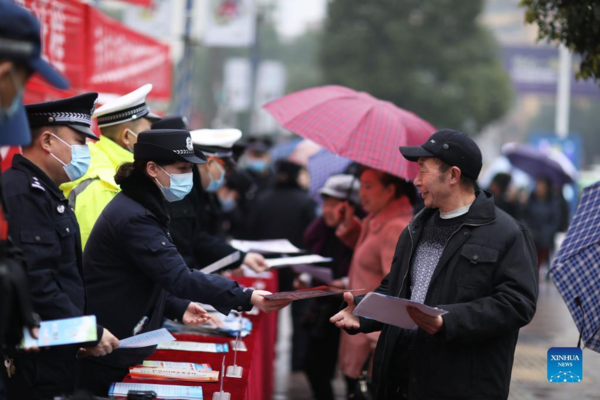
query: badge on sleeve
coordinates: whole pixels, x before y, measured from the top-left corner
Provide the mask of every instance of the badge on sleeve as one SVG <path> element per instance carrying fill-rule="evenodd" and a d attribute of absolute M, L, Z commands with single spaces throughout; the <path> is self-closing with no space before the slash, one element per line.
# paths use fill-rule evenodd
<path fill-rule="evenodd" d="M 61 214 L 63 214 L 65 211 L 65 205 L 61 204 L 57 206 L 57 212 Z"/>

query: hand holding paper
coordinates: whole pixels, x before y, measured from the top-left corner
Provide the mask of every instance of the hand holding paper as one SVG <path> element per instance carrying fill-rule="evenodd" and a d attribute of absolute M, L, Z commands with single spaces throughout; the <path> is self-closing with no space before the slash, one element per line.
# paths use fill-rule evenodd
<path fill-rule="evenodd" d="M 260 290 L 254 290 L 251 299 L 251 303 L 257 307 L 261 310 L 266 313 L 273 311 L 277 311 L 291 304 L 291 301 L 287 299 L 277 300 L 269 300 L 266 296 L 272 296 L 271 292 Z"/>
<path fill-rule="evenodd" d="M 210 321 L 211 317 L 200 305 L 194 302 L 190 302 L 183 316 L 182 322 L 186 325 L 191 326 L 204 324 Z"/>
<path fill-rule="evenodd" d="M 397 326 L 407 329 L 414 329 L 420 327 L 429 333 L 435 333 L 439 331 L 443 325 L 442 315 L 447 313 L 447 311 L 435 308 L 419 303 L 405 299 L 372 292 L 367 294 L 354 311 L 354 315 L 372 319 L 388 324 Z M 409 308 L 415 309 L 409 311 Z"/>

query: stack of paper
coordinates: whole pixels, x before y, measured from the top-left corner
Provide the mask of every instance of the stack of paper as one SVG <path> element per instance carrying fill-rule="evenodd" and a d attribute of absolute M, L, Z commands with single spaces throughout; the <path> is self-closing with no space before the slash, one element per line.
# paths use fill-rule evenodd
<path fill-rule="evenodd" d="M 207 309 L 212 318 L 221 320 L 222 326 L 217 326 L 209 324 L 205 324 L 196 326 L 189 326 L 171 321 L 167 321 L 163 324 L 169 331 L 177 333 L 192 333 L 216 336 L 226 336 L 235 337 L 240 328 L 238 316 L 231 312 L 226 318 L 220 313 L 216 311 L 210 311 Z M 245 337 L 251 333 L 252 329 L 252 323 L 249 319 L 244 317 L 242 320 L 242 330 L 241 337 Z"/>
<path fill-rule="evenodd" d="M 211 365 L 207 364 L 201 364 L 181 362 L 158 361 L 154 360 L 146 360 L 141 364 L 145 367 L 154 367 L 176 369 L 190 370 L 201 371 L 212 371 Z"/>
<path fill-rule="evenodd" d="M 196 342 L 178 341 L 176 342 L 168 342 L 160 344 L 157 348 L 160 350 L 166 350 L 185 351 L 198 352 L 221 353 L 226 353 L 230 351 L 227 344 L 206 343 L 200 342 Z"/>
<path fill-rule="evenodd" d="M 178 380 L 194 382 L 217 382 L 219 379 L 219 371 L 206 371 L 191 369 L 172 368 L 164 367 L 154 367 L 136 366 L 130 368 L 130 375 L 132 378 L 143 379 Z"/>
<path fill-rule="evenodd" d="M 131 391 L 152 391 L 156 393 L 158 398 L 168 400 L 202 400 L 203 398 L 202 388 L 200 387 L 168 385 L 146 384 L 126 383 L 112 383 L 108 394 L 110 397 L 127 398 L 128 392 Z"/>

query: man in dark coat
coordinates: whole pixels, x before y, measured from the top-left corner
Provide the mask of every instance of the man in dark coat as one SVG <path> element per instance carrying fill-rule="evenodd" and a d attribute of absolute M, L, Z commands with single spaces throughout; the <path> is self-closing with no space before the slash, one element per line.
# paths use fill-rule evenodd
<path fill-rule="evenodd" d="M 351 333 L 381 331 L 375 355 L 373 371 L 374 386 L 379 399 L 439 399 L 444 398 L 482 400 L 507 399 L 509 392 L 510 378 L 519 329 L 530 322 L 534 314 L 538 295 L 535 251 L 531 238 L 522 225 L 494 206 L 493 197 L 488 193 L 474 190 L 474 183 L 481 169 L 481 154 L 476 144 L 460 131 L 443 130 L 436 133 L 422 146 L 400 148 L 404 157 L 419 164 L 419 172 L 414 182 L 424 201 L 426 208 L 418 214 L 400 236 L 390 274 L 385 278 L 375 292 L 408 299 L 449 311 L 443 316 L 431 317 L 413 308 L 407 309 L 418 329 L 405 329 L 352 315 L 356 303 L 363 299 L 347 293 L 344 297 L 349 305 L 330 320 Z"/>
<path fill-rule="evenodd" d="M 1 177 L 9 226 L 9 235 L 17 246 L 22 250 L 27 264 L 27 274 L 34 310 L 44 321 L 84 316 L 85 300 L 85 290 L 82 272 L 82 254 L 78 223 L 73 212 L 59 188 L 60 184 L 77 179 L 85 173 L 89 164 L 89 151 L 85 143 L 86 137 L 98 139 L 91 130 L 91 114 L 95 107 L 97 93 L 87 93 L 82 95 L 57 101 L 25 106 L 32 133 L 32 144 L 23 148 L 23 155 L 14 156 L 12 167 Z M 6 383 L 9 398 L 22 399 L 44 399 L 72 393 L 75 387 L 76 355 L 80 345 L 54 347 L 48 350 L 33 354 L 13 353 L 7 348 L 7 376 Z M 97 356 L 112 352 L 118 345 L 118 340 L 107 330 L 99 326 L 97 332 L 98 346 L 87 348 L 87 354 Z"/>

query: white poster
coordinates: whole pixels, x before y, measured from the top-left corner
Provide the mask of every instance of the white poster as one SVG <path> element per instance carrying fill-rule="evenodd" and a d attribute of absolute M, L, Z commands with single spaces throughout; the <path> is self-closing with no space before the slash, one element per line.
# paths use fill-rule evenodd
<path fill-rule="evenodd" d="M 250 90 L 251 71 L 249 61 L 245 58 L 231 58 L 226 61 L 224 75 L 224 86 L 226 102 L 229 109 L 234 112 L 240 112 L 247 111 L 250 106 Z"/>
<path fill-rule="evenodd" d="M 254 45 L 256 25 L 256 7 L 255 0 L 206 0 L 207 5 L 204 44 L 208 46 L 219 47 L 245 47 Z"/>
<path fill-rule="evenodd" d="M 260 65 L 257 76 L 257 84 L 255 98 L 255 106 L 254 115 L 252 121 L 252 132 L 257 133 L 274 132 L 278 130 L 279 126 L 273 117 L 262 108 L 267 103 L 281 97 L 285 94 L 287 79 L 286 67 L 281 62 L 275 61 L 263 61 Z"/>

